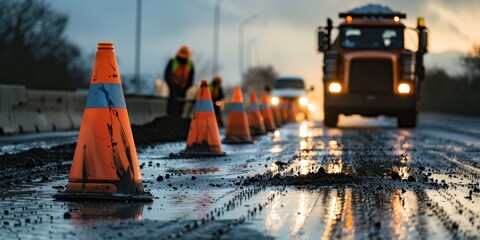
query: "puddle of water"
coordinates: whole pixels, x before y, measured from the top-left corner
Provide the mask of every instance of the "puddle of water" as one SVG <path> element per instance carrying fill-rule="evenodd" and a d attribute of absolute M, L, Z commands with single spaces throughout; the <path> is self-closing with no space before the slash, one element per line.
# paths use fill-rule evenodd
<path fill-rule="evenodd" d="M 71 223 L 76 226 L 86 225 L 99 222 L 112 222 L 120 220 L 142 220 L 144 209 L 152 204 L 144 203 L 140 203 L 106 202 L 102 203 L 94 202 L 67 202 L 66 205 L 70 212 Z"/>
<path fill-rule="evenodd" d="M 274 145 L 270 150 L 270 152 L 275 153 L 279 153 L 283 151 L 282 145 L 278 144 L 276 145 Z"/>

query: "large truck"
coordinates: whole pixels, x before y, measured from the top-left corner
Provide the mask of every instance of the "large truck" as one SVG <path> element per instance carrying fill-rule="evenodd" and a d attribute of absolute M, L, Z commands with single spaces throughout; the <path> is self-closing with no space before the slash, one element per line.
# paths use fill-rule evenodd
<path fill-rule="evenodd" d="M 326 26 L 318 28 L 318 50 L 324 54 L 323 76 L 324 90 L 324 125 L 328 127 L 336 127 L 339 114 L 349 115 L 358 114 L 365 116 L 373 116 L 384 115 L 397 117 L 398 126 L 407 128 L 416 127 L 419 106 L 420 83 L 424 78 L 425 71 L 423 59 L 428 50 L 428 30 L 422 17 L 418 18 L 416 28 L 409 28 L 404 25 L 401 20 L 406 18 L 406 14 L 392 10 L 385 6 L 369 4 L 338 15 L 343 20 L 337 27 L 333 26 L 332 20 L 328 17 Z M 407 39 L 412 41 L 415 49 L 407 49 L 406 42 L 408 34 L 413 32 L 415 37 Z M 334 31 L 339 33 L 332 43 L 331 39 Z"/>

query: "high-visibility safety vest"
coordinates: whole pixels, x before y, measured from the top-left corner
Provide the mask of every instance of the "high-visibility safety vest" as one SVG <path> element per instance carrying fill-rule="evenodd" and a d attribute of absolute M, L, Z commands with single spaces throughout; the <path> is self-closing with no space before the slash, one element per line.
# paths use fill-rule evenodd
<path fill-rule="evenodd" d="M 179 60 L 175 57 L 172 62 L 171 68 L 171 72 L 173 77 L 173 83 L 178 86 L 178 87 L 183 88 L 187 85 L 188 80 L 190 76 L 190 72 L 192 68 L 192 63 L 190 59 L 187 59 L 187 63 L 185 64 L 181 64 Z"/>

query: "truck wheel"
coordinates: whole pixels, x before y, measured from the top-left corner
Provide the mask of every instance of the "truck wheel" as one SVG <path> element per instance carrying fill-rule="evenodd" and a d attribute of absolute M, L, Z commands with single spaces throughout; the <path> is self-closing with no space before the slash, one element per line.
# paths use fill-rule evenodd
<path fill-rule="evenodd" d="M 398 117 L 398 127 L 403 128 L 414 128 L 417 126 L 418 112 L 414 110 L 413 110 L 402 113 Z"/>
<path fill-rule="evenodd" d="M 325 108 L 324 113 L 324 125 L 327 127 L 335 127 L 337 126 L 338 118 L 338 113 L 335 112 L 330 109 Z"/>

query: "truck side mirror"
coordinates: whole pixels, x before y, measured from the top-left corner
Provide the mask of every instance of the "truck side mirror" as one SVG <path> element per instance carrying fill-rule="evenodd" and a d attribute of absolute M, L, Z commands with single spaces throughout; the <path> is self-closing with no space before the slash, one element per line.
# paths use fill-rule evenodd
<path fill-rule="evenodd" d="M 422 29 L 419 33 L 419 50 L 424 53 L 428 52 L 428 31 L 426 29 Z"/>
<path fill-rule="evenodd" d="M 318 33 L 318 51 L 321 52 L 325 52 L 327 50 L 325 44 L 325 33 L 321 30 L 319 30 Z"/>

